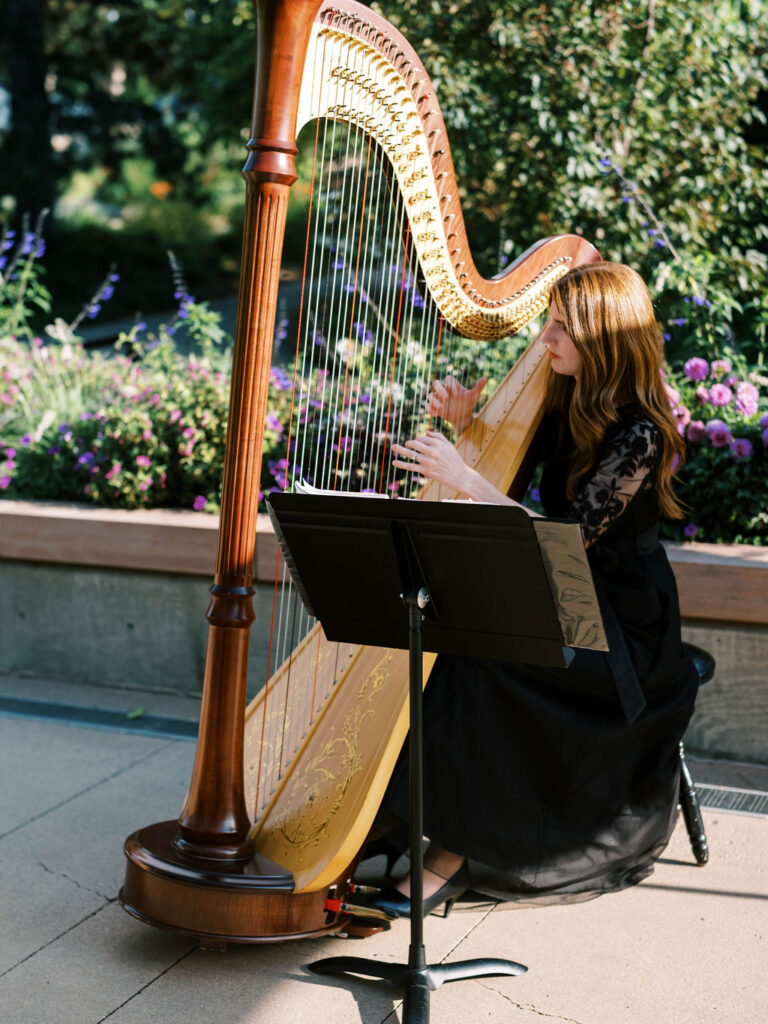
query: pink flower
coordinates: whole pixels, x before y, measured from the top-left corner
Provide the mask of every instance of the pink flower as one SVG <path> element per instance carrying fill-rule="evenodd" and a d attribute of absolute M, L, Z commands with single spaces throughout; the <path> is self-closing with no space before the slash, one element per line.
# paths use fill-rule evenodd
<path fill-rule="evenodd" d="M 719 407 L 725 406 L 729 404 L 733 397 L 733 393 L 729 387 L 723 384 L 715 384 L 711 389 L 709 399 L 712 404 Z"/>
<path fill-rule="evenodd" d="M 691 420 L 687 427 L 686 436 L 691 443 L 700 443 L 707 437 L 704 423 L 700 420 Z"/>
<path fill-rule="evenodd" d="M 173 423 L 177 422 L 181 418 L 182 414 L 180 410 L 177 409 L 170 412 L 170 422 Z"/>
<path fill-rule="evenodd" d="M 739 378 L 738 374 L 734 373 L 729 373 L 725 378 L 723 382 L 728 386 L 732 388 L 739 383 Z"/>
<path fill-rule="evenodd" d="M 700 404 L 706 404 L 709 400 L 709 390 L 703 386 L 699 386 L 696 390 L 696 397 Z"/>
<path fill-rule="evenodd" d="M 684 373 L 690 380 L 697 381 L 701 381 L 705 380 L 709 372 L 709 364 L 703 358 L 697 357 L 693 357 L 686 362 L 684 366 Z"/>
<path fill-rule="evenodd" d="M 731 364 L 729 360 L 725 359 L 719 359 L 713 361 L 711 365 L 711 374 L 717 379 L 731 371 Z"/>
<path fill-rule="evenodd" d="M 756 414 L 758 410 L 759 393 L 756 386 L 748 382 L 740 382 L 736 389 L 736 408 L 746 417 L 750 417 Z"/>
<path fill-rule="evenodd" d="M 726 423 L 721 420 L 713 419 L 706 426 L 706 433 L 715 448 L 725 448 L 729 446 L 731 442 L 731 436 L 730 431 Z"/>
<path fill-rule="evenodd" d="M 182 431 L 182 435 L 188 439 L 194 438 L 196 433 L 195 429 L 192 427 L 187 427 Z"/>
<path fill-rule="evenodd" d="M 207 503 L 206 496 L 199 495 L 195 497 L 193 503 L 193 507 L 196 511 L 200 511 L 204 510 Z"/>
<path fill-rule="evenodd" d="M 136 464 L 141 467 L 147 468 L 151 466 L 151 460 L 148 456 L 142 455 L 136 456 Z"/>
<path fill-rule="evenodd" d="M 749 459 L 753 454 L 753 447 L 750 441 L 745 438 L 734 438 L 731 444 L 731 450 L 734 458 L 741 459 Z"/>
<path fill-rule="evenodd" d="M 680 400 L 680 395 L 678 391 L 673 387 L 665 382 L 663 385 L 669 399 L 671 406 L 677 406 Z"/>
<path fill-rule="evenodd" d="M 7 475 L 0 478 L 0 490 L 4 490 L 10 485 L 11 481 L 11 477 Z"/>
<path fill-rule="evenodd" d="M 677 421 L 677 426 L 678 432 L 682 435 L 684 434 L 685 428 L 691 420 L 691 414 L 687 407 L 681 404 L 673 408 L 673 414 Z"/>

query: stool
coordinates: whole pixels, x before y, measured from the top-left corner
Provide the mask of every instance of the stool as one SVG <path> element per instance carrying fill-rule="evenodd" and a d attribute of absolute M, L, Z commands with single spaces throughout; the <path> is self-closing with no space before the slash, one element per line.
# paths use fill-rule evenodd
<path fill-rule="evenodd" d="M 700 866 L 706 864 L 709 858 L 708 845 L 697 794 L 691 775 L 685 760 L 683 741 L 679 745 L 679 752 L 681 772 L 680 795 L 680 802 L 694 857 Z M 687 643 L 682 643 L 683 653 L 693 661 L 701 686 L 713 677 L 715 669 L 715 661 L 709 653 L 694 645 Z"/>

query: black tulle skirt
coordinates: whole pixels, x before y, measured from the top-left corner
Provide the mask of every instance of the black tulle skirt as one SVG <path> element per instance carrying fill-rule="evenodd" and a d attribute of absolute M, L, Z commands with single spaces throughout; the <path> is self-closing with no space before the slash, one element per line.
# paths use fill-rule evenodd
<path fill-rule="evenodd" d="M 439 846 L 467 857 L 472 888 L 500 899 L 537 903 L 578 901 L 633 885 L 648 875 L 669 838 L 676 819 L 679 776 L 678 745 L 692 712 L 697 684 L 694 667 L 680 659 L 672 663 L 668 674 L 656 672 L 651 689 L 646 689 L 647 708 L 633 724 L 626 722 L 605 654 L 580 650 L 568 670 L 456 657 L 439 657 L 426 687 L 424 709 L 425 834 Z M 407 742 L 395 769 L 382 806 L 382 820 L 396 826 L 393 834 L 404 836 L 408 813 Z"/>

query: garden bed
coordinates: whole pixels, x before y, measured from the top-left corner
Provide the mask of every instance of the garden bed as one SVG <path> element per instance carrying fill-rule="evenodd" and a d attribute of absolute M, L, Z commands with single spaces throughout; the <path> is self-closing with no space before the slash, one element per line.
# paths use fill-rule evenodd
<path fill-rule="evenodd" d="M 122 511 L 53 503 L 34 503 L 0 500 L 0 557 L 4 562 L 0 592 L 3 638 L 0 648 L 0 670 L 133 686 L 198 691 L 201 684 L 206 632 L 204 612 L 215 563 L 218 516 L 174 510 Z M 704 753 L 768 763 L 768 548 L 751 546 L 667 543 L 666 548 L 678 582 L 685 638 L 711 651 L 718 663 L 715 679 L 703 690 L 687 740 L 689 747 Z M 256 615 L 251 644 L 250 691 L 258 689 L 264 679 L 277 546 L 268 516 L 258 516 L 254 571 Z"/>

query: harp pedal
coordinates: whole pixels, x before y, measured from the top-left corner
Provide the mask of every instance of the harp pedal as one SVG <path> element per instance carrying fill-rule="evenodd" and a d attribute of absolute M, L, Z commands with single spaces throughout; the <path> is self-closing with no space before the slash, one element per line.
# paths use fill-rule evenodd
<path fill-rule="evenodd" d="M 331 913 L 341 913 L 346 914 L 354 918 L 366 919 L 370 922 L 380 922 L 383 924 L 388 924 L 394 919 L 383 911 L 378 909 L 361 905 L 350 904 L 338 899 L 330 898 L 326 900 L 325 909 Z"/>

